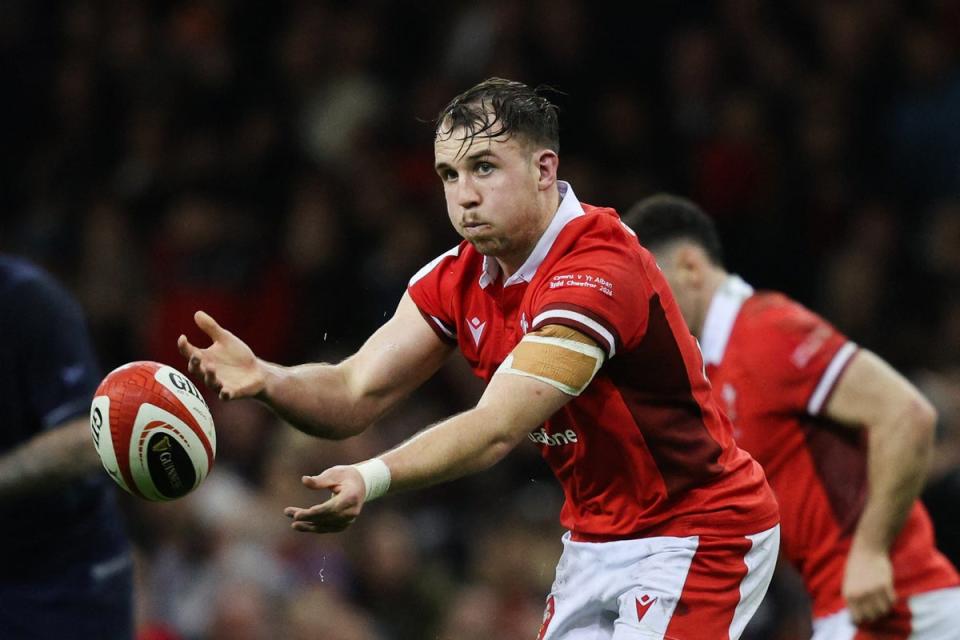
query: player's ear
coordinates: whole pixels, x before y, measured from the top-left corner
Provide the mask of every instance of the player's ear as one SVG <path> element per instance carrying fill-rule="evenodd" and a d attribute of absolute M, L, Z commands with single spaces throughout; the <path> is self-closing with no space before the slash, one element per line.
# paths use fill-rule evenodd
<path fill-rule="evenodd" d="M 707 261 L 704 251 L 699 247 L 690 243 L 682 242 L 675 248 L 674 265 L 679 277 L 685 285 L 697 288 L 701 287 L 706 279 Z"/>
<path fill-rule="evenodd" d="M 541 149 L 535 152 L 534 159 L 538 173 L 538 184 L 541 191 L 551 188 L 556 183 L 559 160 L 557 153 L 549 149 Z"/>

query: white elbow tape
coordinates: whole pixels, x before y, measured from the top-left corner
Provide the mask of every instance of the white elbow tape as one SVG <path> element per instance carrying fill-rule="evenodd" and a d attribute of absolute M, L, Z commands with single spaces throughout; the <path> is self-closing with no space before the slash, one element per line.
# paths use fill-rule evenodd
<path fill-rule="evenodd" d="M 379 458 L 374 458 L 352 466 L 361 474 L 365 484 L 365 501 L 368 502 L 384 495 L 389 489 L 391 482 L 391 473 L 389 467 Z"/>

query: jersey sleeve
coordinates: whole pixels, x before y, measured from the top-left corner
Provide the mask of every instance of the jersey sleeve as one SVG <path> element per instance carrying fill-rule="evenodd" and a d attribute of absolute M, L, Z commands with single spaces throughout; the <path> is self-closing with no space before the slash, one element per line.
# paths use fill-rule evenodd
<path fill-rule="evenodd" d="M 644 274 L 645 267 L 636 241 L 622 233 L 622 238 L 583 238 L 578 243 L 578 248 L 555 264 L 531 299 L 532 320 L 529 329 L 534 331 L 551 324 L 572 328 L 592 338 L 604 351 L 608 360 L 626 345 L 634 344 L 646 326 L 649 310 L 650 289 Z"/>
<path fill-rule="evenodd" d="M 797 304 L 791 304 L 774 317 L 760 323 L 749 333 L 754 346 L 753 367 L 756 383 L 764 387 L 779 406 L 785 405 L 794 412 L 818 415 L 827 403 L 832 392 L 859 347 L 822 318 Z"/>
<path fill-rule="evenodd" d="M 20 341 L 19 349 L 23 359 L 21 370 L 28 403 L 31 410 L 44 429 L 49 429 L 88 413 L 91 400 L 100 380 L 100 373 L 82 311 L 78 303 L 58 285 L 44 278 L 30 278 L 19 285 L 16 290 L 17 310 L 15 321 L 19 326 L 16 331 Z"/>
<path fill-rule="evenodd" d="M 410 279 L 407 290 L 412 300 L 427 323 L 440 339 L 449 344 L 457 344 L 456 324 L 449 307 L 450 295 L 444 295 L 443 278 L 444 266 L 447 261 L 455 258 L 459 255 L 460 247 L 459 245 L 439 256 L 426 265 Z"/>

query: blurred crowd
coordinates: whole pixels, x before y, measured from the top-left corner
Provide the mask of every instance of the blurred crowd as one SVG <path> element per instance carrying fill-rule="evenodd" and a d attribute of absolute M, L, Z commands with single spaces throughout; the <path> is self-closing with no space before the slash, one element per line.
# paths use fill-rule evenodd
<path fill-rule="evenodd" d="M 0 63 L 4 70 L 0 250 L 29 256 L 57 274 L 82 299 L 105 371 L 126 361 L 148 359 L 183 365 L 174 343 L 181 331 L 203 345 L 190 317 L 203 307 L 267 359 L 287 363 L 344 358 L 392 312 L 412 273 L 456 242 L 432 167 L 433 117 L 452 96 L 492 74 L 546 86 L 561 109 L 561 177 L 572 182 L 581 201 L 624 209 L 640 198 L 663 189 L 691 196 L 716 218 L 727 248 L 729 266 L 755 285 L 783 290 L 824 314 L 855 340 L 886 357 L 920 384 L 940 410 L 939 446 L 926 495 L 944 551 L 960 562 L 960 196 L 960 1 L 826 0 L 606 3 L 559 0 L 470 2 L 296 1 L 289 2 L 81 0 L 41 3 L 7 0 L 0 23 Z M 302 437 L 256 403 L 211 403 L 218 426 L 218 464 L 200 491 L 172 504 L 123 501 L 138 555 L 138 616 L 142 640 L 294 640 L 533 639 L 560 550 L 559 491 L 534 448 L 522 446 L 493 471 L 446 486 L 376 502 L 346 534 L 319 537 L 291 532 L 281 509 L 319 501 L 299 485 L 301 475 L 371 456 L 474 401 L 481 389 L 457 360 L 400 410 L 360 437 L 336 444 Z M 748 633 L 749 637 L 790 640 L 808 637 L 807 606 L 795 578 L 784 570 Z"/>

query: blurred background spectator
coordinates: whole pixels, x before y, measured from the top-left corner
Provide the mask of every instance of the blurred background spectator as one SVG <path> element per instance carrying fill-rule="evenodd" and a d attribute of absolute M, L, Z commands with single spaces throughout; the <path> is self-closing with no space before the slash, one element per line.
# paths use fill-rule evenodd
<path fill-rule="evenodd" d="M 734 269 L 756 284 L 782 289 L 835 321 L 843 331 L 914 376 L 941 411 L 941 442 L 926 495 L 945 552 L 960 557 L 960 195 L 960 1 L 818 0 L 636 3 L 610 10 L 602 3 L 564 0 L 439 3 L 300 1 L 281 2 L 85 0 L 43 2 L 7 0 L 0 23 L 0 65 L 4 73 L 0 248 L 38 260 L 69 284 L 86 306 L 105 370 L 137 358 L 179 364 L 174 342 L 203 306 L 266 357 L 286 363 L 342 358 L 392 312 L 410 274 L 456 242 L 432 168 L 432 118 L 451 96 L 492 74 L 553 86 L 562 109 L 563 177 L 573 182 L 582 201 L 624 208 L 655 190 L 688 194 L 716 216 Z M 290 532 L 280 510 L 312 500 L 299 485 L 299 475 L 371 455 L 476 399 L 479 388 L 455 361 L 406 406 L 369 433 L 344 443 L 315 442 L 293 433 L 255 403 L 213 404 L 221 446 L 216 471 L 196 494 L 167 506 L 124 500 L 128 521 L 138 544 L 139 623 L 142 639 L 297 639 L 533 638 L 558 553 L 558 490 L 533 448 L 522 447 L 487 474 L 378 505 L 346 535 L 313 538 Z M 794 577 L 782 571 L 748 636 L 786 640 L 808 637 L 807 606 Z"/>

